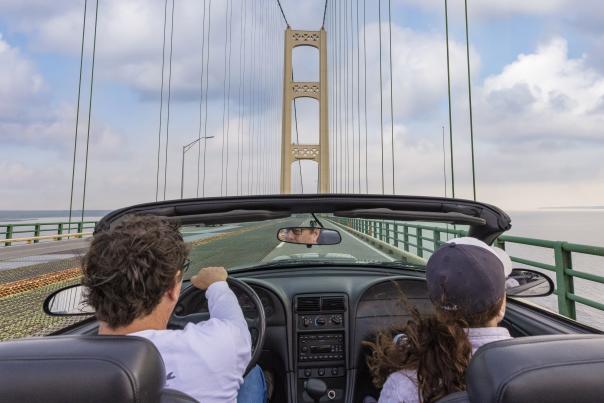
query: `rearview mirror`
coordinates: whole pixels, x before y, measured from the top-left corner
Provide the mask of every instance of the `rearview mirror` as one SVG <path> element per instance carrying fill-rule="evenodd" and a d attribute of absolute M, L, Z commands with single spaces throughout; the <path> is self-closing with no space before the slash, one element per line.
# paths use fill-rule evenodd
<path fill-rule="evenodd" d="M 286 227 L 279 230 L 277 234 L 277 239 L 282 242 L 296 244 L 301 244 L 309 246 L 316 245 L 333 245 L 341 243 L 341 236 L 339 232 L 335 230 L 322 228 L 310 227 Z"/>
<path fill-rule="evenodd" d="M 76 284 L 61 289 L 49 295 L 44 302 L 43 308 L 45 313 L 51 316 L 76 316 L 91 315 L 95 313 L 94 309 L 85 302 L 86 287 L 80 284 Z"/>
<path fill-rule="evenodd" d="M 540 297 L 547 296 L 553 293 L 554 289 L 554 283 L 549 277 L 537 271 L 526 269 L 513 269 L 512 272 L 506 281 L 506 295 L 514 297 L 521 297 L 525 298 L 534 297 Z"/>

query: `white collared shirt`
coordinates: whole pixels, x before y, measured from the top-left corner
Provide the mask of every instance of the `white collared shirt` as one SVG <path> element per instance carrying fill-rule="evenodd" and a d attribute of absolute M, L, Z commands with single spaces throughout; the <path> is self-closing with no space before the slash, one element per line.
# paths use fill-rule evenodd
<path fill-rule="evenodd" d="M 251 358 L 251 337 L 244 317 L 235 295 L 225 281 L 212 283 L 206 291 L 210 316 L 209 320 L 196 324 L 189 323 L 183 330 L 147 330 L 129 334 L 142 337 L 152 341 L 161 354 L 166 368 L 166 388 L 176 389 L 187 394 L 204 403 L 222 402 L 236 402 L 238 391 L 243 381 L 243 374 Z"/>
<path fill-rule="evenodd" d="M 389 376 L 384 384 L 380 394 L 379 403 L 419 403 L 419 397 L 417 377 L 416 371 L 410 370 L 401 370 L 393 373 Z M 483 328 L 468 328 L 468 337 L 472 346 L 472 354 L 474 354 L 478 348 L 485 344 L 496 341 L 510 339 L 511 337 L 507 329 L 502 327 L 487 327 Z"/>

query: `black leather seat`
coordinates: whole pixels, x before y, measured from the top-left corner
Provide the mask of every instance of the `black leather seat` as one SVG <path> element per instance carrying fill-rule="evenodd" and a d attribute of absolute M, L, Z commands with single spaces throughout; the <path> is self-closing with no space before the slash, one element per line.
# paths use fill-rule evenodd
<path fill-rule="evenodd" d="M 544 336 L 526 337 L 501 341 L 488 344 L 480 348 L 473 357 L 466 373 L 467 392 L 444 397 L 440 402 L 521 403 L 533 403 L 546 402 L 550 403 L 583 402 L 587 403 L 604 401 L 604 335 L 558 335 L 556 336 Z"/>
<path fill-rule="evenodd" d="M 0 343 L 0 402 L 7 402 L 117 402 L 172 403 L 196 402 L 196 400 L 182 393 L 162 388 L 165 381 L 165 369 L 161 356 L 153 344 L 144 338 L 129 336 L 59 336 L 52 337 L 24 339 Z"/>

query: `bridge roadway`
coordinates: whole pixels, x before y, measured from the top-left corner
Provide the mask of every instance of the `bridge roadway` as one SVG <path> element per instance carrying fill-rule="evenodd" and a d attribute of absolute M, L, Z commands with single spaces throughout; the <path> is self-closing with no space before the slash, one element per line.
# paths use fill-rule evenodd
<path fill-rule="evenodd" d="M 20 337 L 44 335 L 79 321 L 81 318 L 59 318 L 46 316 L 41 310 L 42 304 L 47 295 L 60 288 L 80 281 L 80 257 L 87 249 L 90 239 L 41 242 L 37 244 L 0 248 L 0 341 Z M 342 235 L 342 242 L 337 245 L 311 247 L 282 243 L 276 237 L 279 228 L 290 226 L 308 225 L 309 221 L 308 215 L 278 220 L 211 227 L 195 227 L 187 226 L 182 229 L 185 240 L 191 244 L 190 257 L 193 263 L 187 277 L 196 273 L 199 268 L 206 266 L 223 266 L 229 268 L 252 266 L 273 261 L 274 258 L 307 253 L 330 253 L 349 254 L 360 260 L 367 261 L 392 261 L 392 258 L 355 237 L 346 231 L 325 220 L 323 222 L 327 228 L 338 229 Z"/>
<path fill-rule="evenodd" d="M 321 254 L 328 253 L 349 254 L 359 260 L 368 261 L 393 261 L 393 258 L 362 241 L 341 228 L 325 220 L 321 220 L 326 228 L 338 230 L 342 236 L 342 242 L 337 245 L 308 247 L 304 245 L 297 245 L 280 242 L 276 236 L 280 228 L 290 226 L 308 226 L 309 218 L 293 218 L 246 224 L 234 227 L 228 227 L 223 231 L 217 231 L 211 237 L 191 242 L 192 248 L 190 255 L 192 267 L 187 274 L 187 278 L 196 273 L 196 267 L 209 266 L 223 266 L 227 268 L 231 268 L 261 264 L 270 262 L 277 258 L 299 254 L 316 253 Z M 183 229 L 186 239 L 195 235 L 190 226 Z"/>

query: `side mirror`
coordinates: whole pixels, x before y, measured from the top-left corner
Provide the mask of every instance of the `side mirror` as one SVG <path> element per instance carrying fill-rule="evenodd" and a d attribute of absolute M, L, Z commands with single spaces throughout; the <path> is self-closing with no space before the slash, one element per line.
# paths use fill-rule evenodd
<path fill-rule="evenodd" d="M 506 295 L 513 297 L 520 297 L 524 298 L 548 296 L 552 294 L 554 290 L 554 283 L 549 277 L 537 271 L 526 269 L 513 269 L 512 272 L 506 281 Z"/>
<path fill-rule="evenodd" d="M 49 295 L 44 302 L 43 309 L 46 314 L 52 316 L 78 316 L 93 315 L 95 312 L 93 308 L 85 302 L 86 287 L 80 284 L 76 284 L 61 289 Z"/>
<path fill-rule="evenodd" d="M 282 242 L 296 244 L 301 244 L 309 246 L 316 245 L 333 245 L 341 243 L 341 236 L 339 232 L 335 230 L 322 228 L 310 227 L 286 227 L 279 230 L 277 234 L 277 239 Z"/>

